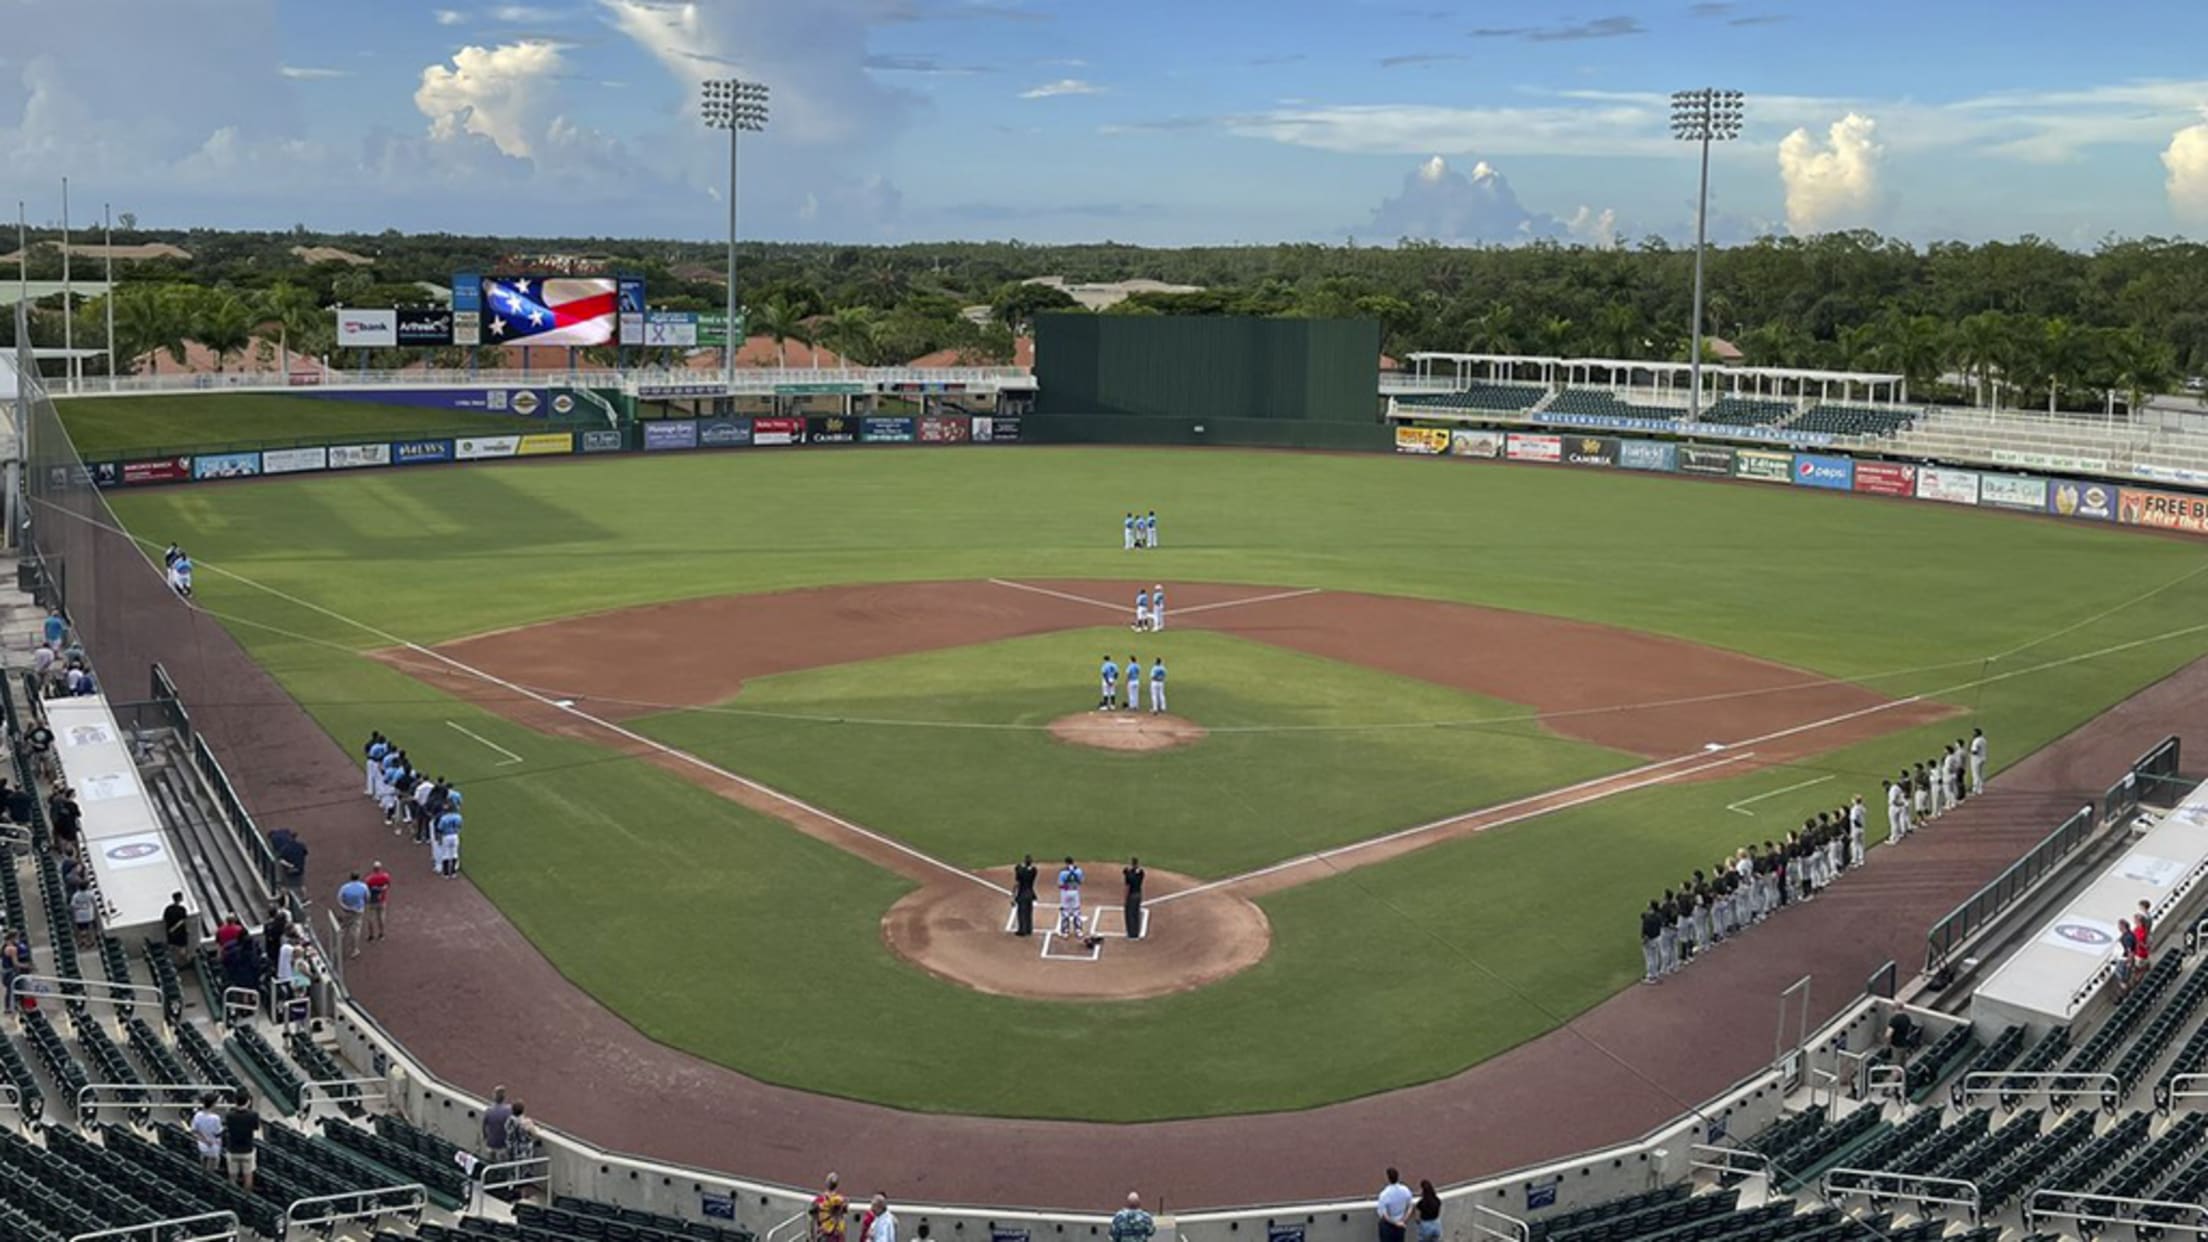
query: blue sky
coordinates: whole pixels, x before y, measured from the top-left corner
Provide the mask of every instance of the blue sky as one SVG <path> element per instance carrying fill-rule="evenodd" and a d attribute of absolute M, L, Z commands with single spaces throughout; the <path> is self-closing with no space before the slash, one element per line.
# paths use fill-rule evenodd
<path fill-rule="evenodd" d="M 70 175 L 80 220 L 108 201 L 150 225 L 718 237 L 725 227 L 726 140 L 697 122 L 696 82 L 709 75 L 753 76 L 773 89 L 770 131 L 744 139 L 740 209 L 747 237 L 857 241 L 976 238 L 1164 244 L 1433 238 L 1453 242 L 1691 236 L 1695 167 L 1691 150 L 1666 138 L 1666 91 L 1707 84 L 1749 92 L 1749 125 L 1712 163 L 1714 237 L 1870 226 L 1918 241 L 2037 235 L 2082 248 L 2107 235 L 2208 233 L 2208 74 L 2193 63 L 2208 31 L 2208 4 L 2143 0 L 2114 18 L 2067 0 L 1896 0 L 1520 4 L 1426 0 L 553 0 L 508 4 L 447 0 L 0 0 L 0 170 L 36 221 L 58 218 L 58 178 Z"/>

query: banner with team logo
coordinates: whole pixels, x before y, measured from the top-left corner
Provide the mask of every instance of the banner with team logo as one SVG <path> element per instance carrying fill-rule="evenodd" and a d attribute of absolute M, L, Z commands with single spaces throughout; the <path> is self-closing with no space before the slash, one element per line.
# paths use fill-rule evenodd
<path fill-rule="evenodd" d="M 2051 482 L 2048 500 L 2049 512 L 2059 516 L 2112 522 L 2116 517 L 2118 489 L 2111 485 L 2091 481 L 2057 480 Z"/>

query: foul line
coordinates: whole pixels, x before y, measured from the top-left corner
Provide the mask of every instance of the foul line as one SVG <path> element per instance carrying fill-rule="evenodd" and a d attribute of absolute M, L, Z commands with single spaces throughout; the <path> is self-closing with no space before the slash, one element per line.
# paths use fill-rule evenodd
<path fill-rule="evenodd" d="M 1333 859 L 1518 807 L 1528 807 L 1522 812 L 1479 825 L 1475 832 L 1487 831 L 1755 757 L 1753 752 L 1741 752 L 1678 771 L 1658 772 L 1699 754 L 1683 755 L 1468 812 L 1461 813 L 1375 837 L 1303 855 L 1254 870 L 1163 895 L 1148 903 L 1155 906 L 1307 865 L 1330 863 Z M 1657 773 L 1645 779 L 1598 790 L 1583 797 L 1552 803 L 1546 801 L 1559 795 L 1611 783 L 1651 771 Z"/>
<path fill-rule="evenodd" d="M 1182 607 L 1168 608 L 1168 617 L 1220 609 L 1302 597 L 1323 592 L 1323 588 L 1307 588 Z M 991 584 L 1075 603 L 1085 604 L 1122 614 L 1130 611 L 1131 603 L 1115 603 L 1040 586 L 997 578 L 989 578 Z"/>
<path fill-rule="evenodd" d="M 1124 603 L 1112 603 L 1053 589 L 990 577 L 992 584 L 1076 603 L 1085 604 L 1109 610 L 1115 613 L 1124 614 L 1128 612 L 1131 605 Z"/>
<path fill-rule="evenodd" d="M 1169 615 L 1180 615 L 1302 597 L 1320 593 L 1322 588 L 1307 588 L 1252 597 L 1192 606 L 1169 610 Z"/>
<path fill-rule="evenodd" d="M 1835 779 L 1834 775 L 1829 774 L 1815 778 L 1740 800 L 1727 805 L 1726 810 L 1746 816 L 1754 817 L 1756 813 L 1742 809 L 1747 806 L 1779 795 L 1820 784 Z"/>
<path fill-rule="evenodd" d="M 2208 562 L 2198 568 L 2068 626 L 2000 653 L 1987 657 L 1988 663 L 2004 659 L 2097 622 L 2191 580 L 2208 571 Z"/>
<path fill-rule="evenodd" d="M 509 757 L 496 766 L 506 766 L 525 762 L 523 757 L 451 720 L 445 720 L 448 726 L 489 748 Z"/>
<path fill-rule="evenodd" d="M 794 797 L 723 768 L 686 751 L 665 744 L 501 678 L 436 651 L 217 565 L 203 563 L 203 567 L 257 590 L 368 633 L 393 646 L 402 647 L 482 681 L 510 691 L 664 755 L 690 765 L 810 815 L 932 867 L 1009 896 L 1012 890 Z"/>

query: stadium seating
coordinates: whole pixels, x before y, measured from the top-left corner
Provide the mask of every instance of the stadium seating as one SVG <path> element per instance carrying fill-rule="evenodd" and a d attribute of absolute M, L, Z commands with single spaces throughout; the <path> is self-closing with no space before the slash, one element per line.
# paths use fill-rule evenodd
<path fill-rule="evenodd" d="M 143 955 L 154 983 L 162 995 L 164 1010 L 173 1020 L 183 1013 L 183 998 L 180 979 L 167 947 L 159 942 L 147 939 L 143 946 Z"/>
<path fill-rule="evenodd" d="M 1676 1196 L 1654 1202 L 1634 1210 L 1617 1212 L 1560 1229 L 1552 1221 L 1540 1236 L 1551 1242 L 1620 1242 L 1670 1230 L 1713 1216 L 1731 1213 L 1738 1207 L 1738 1190 L 1726 1189 L 1689 1198 Z"/>
<path fill-rule="evenodd" d="M 1947 1076 L 1948 1072 L 1965 1061 L 1977 1047 L 1972 1023 L 1963 1023 L 1953 1027 L 1917 1055 L 1905 1072 L 1904 1090 L 1911 1100 L 1923 1100 Z"/>
<path fill-rule="evenodd" d="M 1542 1242 L 1554 1234 L 1573 1230 L 1620 1216 L 1625 1216 L 1685 1199 L 1692 1188 L 1685 1183 L 1675 1183 L 1648 1192 L 1557 1214 L 1529 1224 L 1529 1242 Z"/>
<path fill-rule="evenodd" d="M 100 1082 L 117 1088 L 106 1093 L 106 1102 L 143 1105 L 145 1092 L 131 1088 L 143 1082 L 123 1051 L 113 1041 L 99 1022 L 81 1017 L 75 1023 L 76 1037 Z M 132 1117 L 144 1117 L 145 1109 L 141 1107 L 130 1110 Z"/>
<path fill-rule="evenodd" d="M 1886 437 L 1908 428 L 1924 411 L 1913 407 L 1867 406 L 1829 402 L 1815 404 L 1793 422 L 1792 428 L 1801 431 L 1848 437 Z"/>
<path fill-rule="evenodd" d="M 454 1206 L 468 1195 L 467 1181 L 454 1163 L 437 1161 L 380 1135 L 336 1118 L 324 1118 L 323 1138 L 399 1175 L 399 1179 L 419 1182 L 447 1206 Z"/>
<path fill-rule="evenodd" d="M 289 1114 L 299 1111 L 304 1080 L 294 1067 L 252 1026 L 241 1026 L 230 1033 L 226 1042 L 239 1057 L 250 1075 L 257 1079 L 262 1089 L 282 1112 Z"/>
<path fill-rule="evenodd" d="M 1548 389 L 1541 385 L 1475 382 L 1460 390 L 1438 394 L 1413 394 L 1397 398 L 1398 406 L 1446 411 L 1469 411 L 1511 413 L 1530 410 L 1548 395 Z"/>
<path fill-rule="evenodd" d="M 228 1061 L 220 1055 L 196 1027 L 186 1024 L 175 1028 L 176 1044 L 193 1080 L 200 1082 L 221 1085 L 233 1093 L 243 1089 L 243 1083 L 232 1070 Z"/>
<path fill-rule="evenodd" d="M 1684 412 L 1683 407 L 1644 405 L 1624 401 L 1606 389 L 1582 388 L 1566 388 L 1548 406 L 1548 413 L 1590 416 L 1607 418 L 1678 419 Z"/>
<path fill-rule="evenodd" d="M 45 1102 L 44 1094 L 29 1066 L 13 1040 L 0 1036 L 0 1079 L 13 1087 L 19 1094 L 22 1119 L 27 1123 L 36 1123 L 43 1114 Z"/>
<path fill-rule="evenodd" d="M 1736 396 L 1723 396 L 1703 409 L 1699 421 L 1710 424 L 1740 426 L 1771 426 L 1783 423 L 1795 414 L 1797 408 L 1791 401 L 1760 399 Z"/>
<path fill-rule="evenodd" d="M 1978 1182 L 1982 1208 L 1995 1211 L 2028 1189 L 2042 1183 L 2042 1177 L 2092 1138 L 2092 1123 L 2090 1114 L 2074 1114 L 2053 1130 L 2039 1134 L 2040 1115 L 2034 1110 L 2019 1115 L 1995 1135 L 2004 1141 L 1999 1158 L 1956 1165 L 1956 1172 L 1941 1174 Z"/>

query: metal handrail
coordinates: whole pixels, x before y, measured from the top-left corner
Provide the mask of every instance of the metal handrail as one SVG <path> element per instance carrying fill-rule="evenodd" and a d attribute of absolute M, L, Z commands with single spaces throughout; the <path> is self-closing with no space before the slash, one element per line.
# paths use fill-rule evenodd
<path fill-rule="evenodd" d="M 11 987 L 10 1000 L 19 1004 L 21 997 L 27 994 L 43 997 L 58 997 L 71 1004 L 101 1005 L 117 1009 L 129 1009 L 142 1002 L 158 1012 L 165 1002 L 159 988 L 147 985 L 114 983 L 108 980 L 32 974 L 16 975 Z M 28 985 L 51 985 L 42 988 Z"/>
<path fill-rule="evenodd" d="M 2130 1225 L 2144 1229 L 2172 1229 L 2199 1235 L 2208 1233 L 2208 1208 L 2197 1202 L 2178 1202 L 2042 1189 L 2033 1193 L 2023 1213 L 2027 1228 L 2036 1229 L 2040 1219 L 2064 1220 L 2097 1226 Z M 2178 1219 L 2165 1219 L 2138 1213 L 2127 1213 L 2124 1209 L 2158 1209 L 2172 1213 Z M 2076 1208 L 2041 1206 L 2043 1202 L 2051 1204 L 2076 1203 Z M 2193 1218 L 2189 1224 L 2181 1218 L 2188 1213 Z M 2095 1207 L 2109 1210 L 2090 1210 Z"/>
<path fill-rule="evenodd" d="M 2098 1088 L 2104 1109 L 2113 1111 L 2120 1103 L 2124 1089 L 2119 1075 L 2108 1072 L 2052 1071 L 2031 1072 L 1981 1071 L 1965 1074 L 1958 1088 L 1960 1098 L 1990 1095 L 1997 1097 L 2005 1108 L 2012 1107 L 2011 1098 L 2045 1094 L 2059 1107 L 2067 1107 L 2071 1101 Z M 2074 1087 L 2056 1087 L 2057 1081 L 2073 1081 L 2089 1085 Z"/>
<path fill-rule="evenodd" d="M 20 1117 L 22 1109 L 22 1096 L 20 1090 L 11 1082 L 0 1082 L 0 1105 L 16 1111 Z"/>
<path fill-rule="evenodd" d="M 211 1093 L 219 1097 L 228 1095 L 234 1088 L 224 1084 L 206 1084 L 92 1083 L 79 1088 L 76 1093 L 78 1116 L 82 1117 L 108 1109 L 144 1109 L 196 1105 L 200 1096 Z M 101 1091 L 139 1091 L 150 1097 L 181 1094 L 181 1099 L 161 1099 L 149 1098 L 132 1101 L 99 1101 L 97 1096 Z"/>
<path fill-rule="evenodd" d="M 225 987 L 223 994 L 224 1017 L 226 1025 L 235 1025 L 249 1021 L 259 1014 L 262 1001 L 261 995 L 255 988 Z"/>
<path fill-rule="evenodd" d="M 392 1099 L 389 1078 L 367 1076 L 305 1081 L 301 1084 L 298 1094 L 299 1105 L 298 1115 L 305 1116 L 312 1107 L 314 1093 L 326 1093 L 332 1105 L 364 1101 Z M 381 1089 L 372 1093 L 360 1088 L 375 1087 Z"/>
<path fill-rule="evenodd" d="M 481 1212 L 483 1200 L 491 1191 L 518 1187 L 550 1184 L 549 1157 L 536 1156 L 480 1165 L 473 1171 L 475 1183 L 471 1193 L 471 1212 Z M 502 1171 L 516 1171 L 525 1169 L 542 1170 L 533 1176 L 508 1178 L 494 1180 L 491 1174 Z"/>
<path fill-rule="evenodd" d="M 1925 973 L 1934 974 L 1947 965 L 1955 950 L 2030 892 L 2105 824 L 2094 805 L 2087 804 L 2061 823 L 2004 870 L 1981 887 L 1931 927 L 1926 934 L 1927 955 Z"/>
<path fill-rule="evenodd" d="M 1878 1064 L 1868 1066 L 1864 1075 L 1866 1097 L 1874 1097 L 1882 1092 L 1890 1092 L 1897 1101 L 1905 1101 L 1907 1093 L 1907 1068 L 1897 1064 Z"/>
<path fill-rule="evenodd" d="M 2165 1112 L 2173 1110 L 2179 1100 L 2208 1098 L 2208 1073 L 2195 1072 L 2176 1075 L 2170 1078 L 2166 1091 L 2157 1091 L 2157 1105 Z M 2197 1083 L 2202 1085 L 2200 1089 L 2193 1089 Z"/>
<path fill-rule="evenodd" d="M 1770 1156 L 1764 1153 L 1720 1144 L 1695 1144 L 1690 1147 L 1690 1168 L 1724 1175 L 1763 1176 L 1768 1184 L 1772 1179 L 1773 1164 Z M 1736 1162 L 1736 1158 L 1750 1162 L 1750 1167 L 1743 1168 Z"/>
<path fill-rule="evenodd" d="M 1841 1195 L 1864 1197 L 1876 1201 L 1903 1200 L 1924 1204 L 1938 1204 L 1966 1208 L 1970 1226 L 1977 1227 L 1982 1217 L 1982 1195 L 1978 1186 L 1968 1180 L 1837 1166 L 1827 1171 L 1821 1182 L 1826 1198 Z M 1943 1196 L 1930 1191 L 1943 1188 L 1958 1190 L 1956 1195 Z M 1893 1185 L 1867 1185 L 1853 1179 L 1871 1179 Z"/>
<path fill-rule="evenodd" d="M 766 1234 L 762 1242 L 778 1242 L 778 1236 L 782 1229 L 794 1223 L 808 1220 L 811 1214 L 811 1207 L 809 1205 L 797 1213 L 773 1225 Z"/>
<path fill-rule="evenodd" d="M 1511 1242 L 1527 1242 L 1530 1238 L 1530 1227 L 1527 1221 L 1486 1205 L 1474 1203 L 1471 1207 L 1471 1229 L 1474 1237 L 1492 1237 Z M 1488 1224 L 1482 1217 L 1493 1217 L 1499 1224 Z"/>
<path fill-rule="evenodd" d="M 68 1242 L 100 1242 L 132 1238 L 143 1235 L 151 1242 L 228 1242 L 239 1237 L 239 1221 L 235 1212 L 226 1210 L 173 1218 L 76 1234 Z M 169 1232 L 187 1226 L 225 1222 L 227 1226 L 214 1232 L 195 1232 L 184 1234 Z"/>
<path fill-rule="evenodd" d="M 430 1202 L 426 1189 L 421 1183 L 408 1183 L 367 1190 L 356 1190 L 295 1200 L 280 1213 L 276 1237 L 283 1238 L 292 1228 L 311 1228 L 351 1221 L 367 1221 L 389 1216 L 406 1216 L 418 1223 Z M 331 1209 L 323 1214 L 302 1214 L 302 1210 L 325 1208 Z M 382 1202 L 387 1196 L 404 1196 L 398 1202 Z M 340 1207 L 348 1203 L 358 1203 L 358 1207 Z"/>

